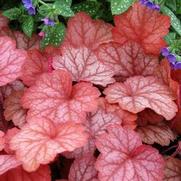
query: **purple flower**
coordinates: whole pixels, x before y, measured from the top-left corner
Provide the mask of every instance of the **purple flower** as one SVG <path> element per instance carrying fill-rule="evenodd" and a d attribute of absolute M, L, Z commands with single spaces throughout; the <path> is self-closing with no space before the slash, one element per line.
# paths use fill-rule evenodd
<path fill-rule="evenodd" d="M 174 67 L 176 70 L 179 69 L 181 69 L 181 62 L 177 62 Z"/>
<path fill-rule="evenodd" d="M 155 5 L 152 1 L 146 0 L 140 0 L 140 3 L 145 6 L 151 9 L 159 11 L 160 10 L 160 6 L 156 4 Z"/>
<path fill-rule="evenodd" d="M 32 0 L 22 0 L 24 6 L 28 12 L 29 15 L 35 15 L 36 13 L 35 7 L 32 2 Z"/>
<path fill-rule="evenodd" d="M 161 50 L 161 54 L 165 57 L 169 55 L 170 54 L 169 49 L 165 47 L 166 48 L 162 48 Z"/>
<path fill-rule="evenodd" d="M 175 55 L 170 53 L 170 54 L 165 57 L 169 60 L 169 62 L 175 63 L 177 61 Z"/>
<path fill-rule="evenodd" d="M 56 23 L 52 20 L 48 18 L 45 18 L 41 20 L 43 21 L 45 25 L 50 26 L 54 26 L 55 24 Z"/>

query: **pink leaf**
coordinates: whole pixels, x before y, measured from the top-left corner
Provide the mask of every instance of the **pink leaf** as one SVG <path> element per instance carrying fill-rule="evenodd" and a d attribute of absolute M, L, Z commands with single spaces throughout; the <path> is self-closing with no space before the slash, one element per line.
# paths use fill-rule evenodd
<path fill-rule="evenodd" d="M 0 86 L 2 86 L 8 83 L 13 81 L 20 76 L 22 66 L 26 58 L 26 53 L 22 50 L 17 50 L 15 47 L 15 43 L 10 38 L 6 37 L 0 37 L 0 52 L 1 56 L 0 61 Z"/>
<path fill-rule="evenodd" d="M 86 112 L 90 112 L 96 110 L 97 106 L 97 99 L 100 94 L 97 88 L 93 87 L 92 84 L 82 82 L 77 84 L 72 87 L 72 83 L 71 78 L 69 73 L 61 70 L 58 70 L 51 73 L 47 73 L 42 75 L 37 81 L 35 85 L 29 88 L 25 93 L 22 101 L 24 108 L 29 108 L 28 116 L 27 120 L 32 119 L 33 116 L 43 116 L 51 118 L 54 122 L 64 122 L 69 121 L 82 122 L 85 120 Z"/>
<path fill-rule="evenodd" d="M 14 128 L 8 129 L 8 131 L 6 133 L 5 138 L 4 136 L 5 140 L 5 145 L 4 149 L 6 153 L 11 154 L 12 154 L 13 156 L 14 152 L 10 147 L 10 142 L 11 140 L 20 130 L 15 127 Z"/>
<path fill-rule="evenodd" d="M 157 143 L 163 146 L 168 146 L 170 143 L 170 141 L 174 141 L 176 137 L 176 136 L 168 126 L 164 124 L 160 124 L 156 125 L 151 125 L 141 126 L 137 127 L 137 131 L 140 135 L 142 139 L 143 142 L 148 144 L 152 144 Z"/>
<path fill-rule="evenodd" d="M 26 120 L 26 112 L 27 112 L 21 105 L 20 101 L 24 93 L 24 91 L 22 90 L 20 91 L 14 91 L 5 99 L 4 104 L 4 114 L 5 118 L 7 121 L 11 121 L 12 120 L 15 126 L 21 127 L 25 124 Z"/>
<path fill-rule="evenodd" d="M 22 169 L 24 168 L 20 167 L 22 166 L 18 167 L 14 169 L 10 170 L 3 175 L 0 176 L 0 180 L 5 181 L 51 181 L 51 177 L 49 167 L 47 166 L 41 166 L 37 171 L 29 173 Z"/>
<path fill-rule="evenodd" d="M 21 78 L 26 85 L 28 86 L 32 86 L 41 74 L 48 72 L 48 60 L 46 56 L 38 50 L 34 49 L 35 50 L 28 51 L 28 57 L 24 65 L 23 64 L 22 74 Z"/>
<path fill-rule="evenodd" d="M 69 177 L 69 181 L 98 181 L 97 176 L 97 171 L 96 171 L 94 166 L 95 162 L 95 158 L 92 156 L 87 155 L 87 156 L 81 158 L 75 159 L 70 169 Z"/>
<path fill-rule="evenodd" d="M 20 165 L 21 165 L 21 162 L 16 159 L 14 155 L 0 155 L 0 175 L 1 175 L 11 169 L 15 168 Z"/>
<path fill-rule="evenodd" d="M 42 117 L 41 119 L 28 123 L 24 126 L 20 132 L 13 137 L 10 143 L 12 149 L 16 151 L 16 155 L 18 159 L 22 161 L 23 167 L 26 171 L 34 171 L 42 164 L 47 164 L 52 161 L 53 161 L 57 154 L 66 151 L 72 151 L 77 148 L 82 146 L 86 143 L 87 139 L 87 135 L 84 131 L 84 127 L 78 124 L 70 123 L 72 122 L 61 124 L 56 124 L 51 120 L 46 119 Z"/>
<path fill-rule="evenodd" d="M 98 148 L 101 153 L 96 162 L 96 168 L 99 172 L 99 181 L 113 181 L 117 180 L 122 181 L 128 181 L 132 180 L 137 181 L 145 180 L 152 181 L 162 181 L 163 175 L 164 160 L 157 150 L 151 147 L 146 145 L 142 145 L 141 139 L 139 137 L 137 133 L 129 129 L 124 129 L 119 126 L 113 126 L 108 128 L 108 133 L 103 134 L 98 140 L 96 144 Z"/>
<path fill-rule="evenodd" d="M 145 76 L 154 75 L 155 73 L 155 69 L 159 66 L 158 59 L 157 57 L 150 55 L 146 55 L 143 50 L 141 46 L 137 43 L 133 42 L 128 42 L 123 45 L 121 45 L 117 43 L 113 43 L 103 44 L 98 50 L 98 56 L 100 60 L 101 60 L 109 66 L 113 68 L 116 73 L 116 75 L 126 78 L 137 75 L 141 75 Z"/>
<path fill-rule="evenodd" d="M 164 181 L 180 181 L 181 177 L 181 160 L 180 160 L 176 158 L 168 157 L 166 160 L 166 164 L 164 174 L 165 174 Z"/>
<path fill-rule="evenodd" d="M 100 62 L 96 55 L 91 49 L 84 46 L 80 48 L 74 48 L 70 45 L 65 43 L 62 47 L 61 52 L 62 52 L 62 56 L 55 56 L 53 59 L 53 65 L 54 69 L 64 69 L 70 72 L 72 76 L 73 81 L 86 81 L 105 86 L 110 83 L 114 82 L 114 79 L 112 78 L 114 74 L 113 70 L 108 66 L 107 67 L 104 63 Z"/>
<path fill-rule="evenodd" d="M 88 47 L 92 49 L 95 49 L 100 45 L 104 43 L 110 42 L 112 39 L 112 32 L 111 34 L 112 26 L 109 24 L 107 24 L 102 21 L 98 20 L 92 20 L 87 14 L 80 12 L 82 13 L 78 13 L 72 18 L 68 21 L 68 26 L 66 35 L 65 42 L 69 42 L 74 48 L 80 48 L 80 46 L 84 46 Z"/>
<path fill-rule="evenodd" d="M 120 107 L 125 110 L 127 110 L 133 113 L 137 113 L 145 109 L 145 108 L 149 108 L 155 111 L 156 113 L 161 115 L 165 117 L 165 119 L 170 120 L 175 116 L 177 111 L 177 107 L 173 100 L 174 99 L 171 92 L 170 92 L 168 87 L 160 83 L 156 78 L 152 77 L 133 76 L 135 77 L 128 78 L 124 83 L 116 83 L 112 85 L 109 86 L 104 92 L 106 96 L 106 99 L 111 103 L 119 103 Z"/>
<path fill-rule="evenodd" d="M 161 14 L 157 11 L 151 9 L 144 6 L 139 3 L 135 3 L 127 12 L 117 16 L 116 15 L 114 19 L 116 27 L 113 30 L 113 37 L 115 41 L 120 43 L 123 44 L 131 40 L 136 42 L 140 44 L 144 49 L 146 53 L 158 55 L 160 53 L 160 49 L 166 46 L 166 43 L 163 38 L 168 32 L 169 31 L 168 29 L 170 25 L 170 21 L 169 17 Z"/>
<path fill-rule="evenodd" d="M 136 121 L 136 117 L 135 115 L 123 110 L 117 105 L 111 105 L 104 100 L 106 99 L 100 98 L 99 101 L 99 106 L 96 112 L 89 114 L 88 119 L 88 126 L 93 137 L 95 137 L 95 138 L 104 133 L 109 126 L 114 124 L 121 125 L 124 123 L 126 126 L 126 122 L 132 122 L 132 123 Z"/>

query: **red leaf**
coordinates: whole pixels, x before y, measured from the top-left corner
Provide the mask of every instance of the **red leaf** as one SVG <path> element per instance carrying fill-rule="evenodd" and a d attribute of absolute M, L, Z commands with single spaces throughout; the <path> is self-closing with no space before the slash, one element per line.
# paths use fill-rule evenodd
<path fill-rule="evenodd" d="M 18 159 L 22 161 L 23 167 L 26 171 L 34 171 L 42 164 L 47 164 L 52 161 L 53 161 L 57 154 L 66 151 L 72 151 L 77 148 L 82 146 L 86 143 L 87 139 L 87 135 L 84 131 L 84 127 L 78 124 L 70 123 L 72 122 L 61 124 L 56 124 L 52 121 L 44 118 L 28 123 L 23 127 L 21 131 L 12 138 L 10 143 L 12 149 L 16 151 L 16 155 Z"/>
<path fill-rule="evenodd" d="M 3 27 L 0 32 L 0 36 L 9 36 L 11 38 L 16 41 L 16 47 L 19 49 L 31 50 L 32 49 L 39 49 L 40 39 L 37 35 L 33 34 L 31 38 L 27 37 L 25 34 L 18 31 L 13 31 L 8 27 Z"/>
<path fill-rule="evenodd" d="M 12 120 L 15 126 L 21 127 L 25 124 L 26 120 L 26 112 L 27 112 L 21 105 L 20 101 L 24 93 L 24 91 L 22 90 L 20 91 L 14 91 L 5 99 L 4 104 L 4 114 L 5 118 L 7 121 L 11 121 Z"/>
<path fill-rule="evenodd" d="M 29 173 L 23 170 L 22 166 L 18 167 L 14 169 L 10 170 L 3 175 L 0 176 L 0 180 L 5 181 L 51 181 L 51 177 L 49 167 L 47 166 L 41 166 L 37 171 Z"/>
<path fill-rule="evenodd" d="M 22 101 L 24 108 L 29 108 L 28 116 L 27 120 L 32 119 L 33 116 L 44 116 L 50 118 L 56 122 L 63 122 L 70 121 L 81 122 L 85 120 L 86 112 L 94 111 L 97 107 L 97 99 L 100 94 L 97 88 L 93 87 L 92 84 L 83 82 L 77 84 L 72 87 L 72 83 L 71 79 L 70 74 L 64 71 L 58 70 L 51 73 L 44 74 L 37 80 L 35 85 L 29 88 L 25 93 Z"/>
<path fill-rule="evenodd" d="M 169 87 L 170 87 L 170 88 L 172 91 L 175 97 L 177 97 L 177 96 L 179 89 L 179 84 L 171 78 L 171 68 L 169 63 L 165 58 L 163 61 L 162 59 L 160 66 L 156 68 L 158 69 L 155 70 L 156 75 L 160 81 Z"/>
<path fill-rule="evenodd" d="M 5 140 L 4 136 L 5 136 L 4 132 L 0 130 L 0 150 L 1 152 L 4 148 L 5 144 Z"/>
<path fill-rule="evenodd" d="M 24 65 L 23 66 L 22 70 L 22 74 L 21 78 L 26 85 L 28 86 L 32 86 L 41 74 L 48 72 L 48 60 L 46 56 L 38 50 L 37 49 L 33 49 L 35 50 L 28 51 L 28 57 Z"/>
<path fill-rule="evenodd" d="M 141 47 L 138 43 L 132 42 L 128 42 L 123 45 L 116 43 L 103 44 L 98 50 L 98 56 L 100 60 L 101 60 L 109 66 L 113 68 L 117 75 L 122 76 L 120 77 L 127 78 L 136 75 L 141 75 L 145 76 L 154 75 L 155 73 L 155 69 L 159 66 L 158 59 L 157 57 L 149 55 L 146 55 Z"/>
<path fill-rule="evenodd" d="M 20 165 L 21 165 L 21 162 L 16 159 L 14 155 L 0 155 L 0 175 L 4 174 L 6 172 L 11 169 L 15 168 Z"/>
<path fill-rule="evenodd" d="M 157 143 L 163 146 L 168 146 L 170 143 L 170 141 L 174 141 L 176 137 L 176 136 L 169 127 L 165 124 L 160 124 L 156 125 L 151 125 L 141 126 L 137 127 L 137 131 L 140 135 L 142 139 L 143 142 L 148 144 L 152 144 Z"/>
<path fill-rule="evenodd" d="M 168 32 L 169 27 L 170 25 L 170 21 L 169 17 L 161 14 L 157 11 L 151 9 L 144 6 L 139 3 L 135 3 L 127 12 L 115 17 L 114 19 L 116 27 L 113 30 L 113 37 L 115 41 L 120 43 L 123 44 L 130 40 L 137 42 L 144 48 L 145 52 L 149 54 L 149 53 L 157 55 L 160 53 L 160 49 L 166 46 L 166 42 L 162 39 Z"/>
<path fill-rule="evenodd" d="M 166 164 L 164 174 L 165 174 L 164 181 L 180 181 L 181 177 L 181 160 L 180 160 L 176 158 L 168 157 L 166 160 Z"/>
<path fill-rule="evenodd" d="M 7 18 L 5 16 L 4 17 L 0 11 L 0 29 L 3 27 L 7 27 L 8 26 L 8 22 L 9 22 Z"/>
<path fill-rule="evenodd" d="M 170 124 L 170 127 L 179 134 L 181 134 L 181 110 L 180 108 L 176 115 L 172 120 Z"/>
<path fill-rule="evenodd" d="M 99 172 L 99 181 L 114 181 L 119 179 L 119 181 L 128 181 L 132 180 L 137 181 L 143 180 L 154 181 L 162 181 L 163 173 L 164 161 L 162 157 L 157 150 L 151 147 L 146 145 L 142 145 L 141 139 L 139 138 L 138 134 L 130 129 L 124 129 L 120 126 L 108 127 L 108 133 L 103 134 L 98 140 L 96 144 L 98 148 L 101 153 L 96 162 L 96 168 Z"/>
<path fill-rule="evenodd" d="M 17 50 L 15 47 L 15 43 L 10 38 L 6 37 L 0 37 L 0 52 L 1 56 L 0 63 L 0 86 L 2 86 L 8 83 L 13 81 L 20 76 L 21 72 L 21 68 L 26 58 L 26 53 L 22 50 Z"/>
<path fill-rule="evenodd" d="M 159 123 L 163 121 L 164 119 L 164 117 L 155 113 L 155 112 L 150 109 L 146 109 L 138 113 L 138 117 L 137 121 L 138 125 L 143 126 L 147 125 L 148 124 L 152 124 L 154 125 Z"/>
<path fill-rule="evenodd" d="M 71 73 L 73 81 L 86 81 L 105 86 L 110 83 L 114 82 L 114 79 L 112 78 L 114 74 L 113 70 L 108 66 L 107 67 L 104 63 L 100 62 L 95 53 L 91 49 L 84 46 L 80 48 L 74 48 L 70 45 L 65 43 L 62 47 L 61 52 L 62 52 L 62 56 L 55 56 L 53 59 L 53 65 L 54 69 L 64 69 L 68 71 Z"/>
<path fill-rule="evenodd" d="M 5 98 L 9 96 L 12 92 L 17 91 L 23 90 L 24 89 L 24 85 L 20 80 L 16 80 L 2 87 L 1 88 L 3 95 Z"/>
<path fill-rule="evenodd" d="M 145 108 L 149 108 L 155 111 L 156 113 L 161 115 L 165 117 L 165 119 L 170 120 L 175 116 L 177 111 L 177 107 L 175 103 L 172 101 L 173 97 L 167 86 L 164 85 L 159 82 L 156 78 L 152 77 L 133 76 L 135 77 L 128 78 L 124 83 L 116 83 L 112 85 L 109 86 L 104 92 L 106 96 L 106 99 L 111 103 L 119 103 L 120 107 L 125 110 L 127 110 L 133 113 L 137 113 L 145 109 Z"/>
<path fill-rule="evenodd" d="M 67 158 L 71 159 L 72 158 L 82 158 L 86 156 L 87 155 L 93 155 L 94 151 L 96 150 L 95 143 L 94 139 L 89 137 L 89 138 L 86 144 L 82 147 L 78 148 L 71 152 L 64 152 L 63 155 Z"/>
<path fill-rule="evenodd" d="M 94 166 L 95 162 L 95 158 L 92 156 L 86 155 L 88 156 L 82 157 L 80 160 L 79 158 L 74 161 L 70 169 L 69 177 L 69 181 L 98 181 L 97 176 L 97 171 L 96 171 Z"/>
<path fill-rule="evenodd" d="M 102 21 L 98 20 L 93 20 L 86 14 L 82 12 L 80 13 L 78 13 L 72 18 L 68 21 L 68 26 L 66 35 L 65 42 L 69 42 L 74 48 L 80 48 L 81 46 L 85 46 L 91 48 L 91 49 L 95 49 L 100 45 L 104 43 L 110 42 L 112 39 L 112 32 L 111 34 L 112 26 L 109 24 L 107 24 Z"/>

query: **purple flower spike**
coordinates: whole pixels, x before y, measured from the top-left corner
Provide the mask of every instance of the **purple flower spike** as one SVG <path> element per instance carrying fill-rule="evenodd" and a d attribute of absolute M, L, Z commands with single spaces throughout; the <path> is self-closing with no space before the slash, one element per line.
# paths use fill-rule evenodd
<path fill-rule="evenodd" d="M 175 63 L 177 61 L 175 55 L 174 54 L 170 54 L 167 56 L 165 57 L 170 61 L 168 62 Z"/>
<path fill-rule="evenodd" d="M 177 62 L 174 67 L 176 70 L 179 69 L 181 69 L 181 62 Z"/>
<path fill-rule="evenodd" d="M 160 6 L 156 4 L 155 4 L 154 8 L 155 10 L 160 11 Z"/>
<path fill-rule="evenodd" d="M 147 0 L 140 0 L 140 3 L 144 5 L 149 1 Z"/>
<path fill-rule="evenodd" d="M 153 9 L 154 9 L 154 5 L 155 6 L 153 2 L 149 1 L 145 4 L 148 8 Z"/>
<path fill-rule="evenodd" d="M 32 2 L 32 0 L 22 0 L 24 6 L 28 12 L 29 15 L 35 15 L 36 13 L 35 7 Z"/>
<path fill-rule="evenodd" d="M 56 23 L 52 20 L 48 18 L 45 18 L 41 20 L 43 21 L 45 25 L 50 26 L 54 26 L 55 24 Z"/>
<path fill-rule="evenodd" d="M 170 53 L 168 48 L 162 48 L 161 50 L 161 54 L 165 57 L 167 57 Z"/>

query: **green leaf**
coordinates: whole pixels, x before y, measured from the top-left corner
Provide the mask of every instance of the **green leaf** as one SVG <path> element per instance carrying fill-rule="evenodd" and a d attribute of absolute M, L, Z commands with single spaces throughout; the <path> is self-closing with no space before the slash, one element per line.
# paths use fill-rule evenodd
<path fill-rule="evenodd" d="M 70 17 L 74 15 L 74 14 L 70 7 L 71 5 L 71 1 L 69 0 L 56 0 L 56 2 L 54 4 L 55 9 L 56 13 L 56 14 L 61 15 L 65 17 Z"/>
<path fill-rule="evenodd" d="M 41 42 L 41 47 L 43 48 L 47 46 L 48 45 L 52 45 L 57 46 L 63 41 L 65 33 L 65 27 L 62 23 L 60 24 L 56 24 L 54 27 L 46 26 L 41 30 L 44 32 L 45 32 L 45 36 L 43 40 Z"/>
<path fill-rule="evenodd" d="M 170 16 L 171 20 L 171 24 L 172 26 L 179 35 L 181 36 L 181 22 L 180 21 L 175 15 L 168 7 L 164 6 L 162 6 L 161 9 L 162 12 L 167 15 Z"/>
<path fill-rule="evenodd" d="M 170 32 L 167 36 L 166 35 L 164 39 L 167 41 L 167 42 L 169 45 L 174 41 L 176 37 L 176 33 Z"/>
<path fill-rule="evenodd" d="M 19 18 L 20 17 L 22 12 L 21 11 L 20 9 L 15 7 L 16 8 L 12 8 L 7 10 L 3 12 L 3 15 L 7 17 L 11 20 L 15 20 Z"/>
<path fill-rule="evenodd" d="M 166 6 L 168 6 L 171 10 L 176 11 L 177 7 L 176 6 L 176 0 L 170 0 L 172 1 L 168 0 L 170 1 L 166 1 Z"/>
<path fill-rule="evenodd" d="M 31 37 L 34 29 L 34 20 L 32 16 L 25 16 L 23 19 L 22 28 L 23 32 L 29 37 Z"/>
<path fill-rule="evenodd" d="M 111 0 L 111 10 L 113 15 L 115 15 L 120 14 L 124 12 L 133 4 L 134 0 Z"/>
<path fill-rule="evenodd" d="M 80 12 L 82 11 L 87 13 L 91 16 L 93 17 L 94 16 L 98 14 L 98 11 L 100 7 L 100 3 L 91 1 L 86 1 L 88 2 L 82 2 L 78 4 L 76 4 L 72 6 L 72 11 L 73 9 L 74 13 Z"/>

